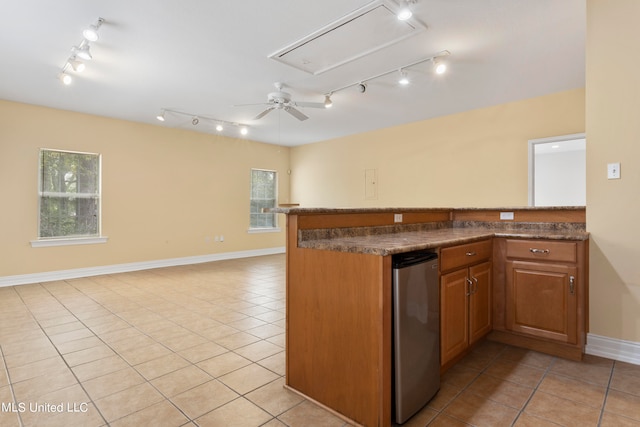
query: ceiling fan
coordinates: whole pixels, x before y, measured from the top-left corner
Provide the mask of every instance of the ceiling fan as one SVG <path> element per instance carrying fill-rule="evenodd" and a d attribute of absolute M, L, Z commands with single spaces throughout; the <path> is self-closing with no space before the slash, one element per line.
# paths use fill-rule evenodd
<path fill-rule="evenodd" d="M 307 120 L 309 117 L 294 107 L 326 108 L 325 103 L 319 102 L 297 102 L 292 100 L 290 93 L 283 91 L 284 84 L 277 82 L 274 85 L 277 91 L 268 94 L 266 103 L 237 105 L 237 106 L 258 105 L 267 105 L 266 109 L 253 118 L 254 121 L 262 118 L 273 110 L 283 110 L 290 114 L 294 117 L 301 121 Z"/>

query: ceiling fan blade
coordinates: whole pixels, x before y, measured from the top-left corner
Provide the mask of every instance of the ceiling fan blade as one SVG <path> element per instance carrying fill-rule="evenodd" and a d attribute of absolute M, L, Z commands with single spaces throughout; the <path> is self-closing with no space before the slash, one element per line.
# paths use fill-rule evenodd
<path fill-rule="evenodd" d="M 309 116 L 307 116 L 298 110 L 290 106 L 286 106 L 285 105 L 284 110 L 296 118 L 301 121 L 307 120 Z"/>
<path fill-rule="evenodd" d="M 257 120 L 260 119 L 266 115 L 274 109 L 274 107 L 270 107 L 263 111 L 253 118 L 253 120 Z"/>
<path fill-rule="evenodd" d="M 300 107 L 319 108 L 326 108 L 324 103 L 318 102 L 295 102 L 294 105 Z"/>

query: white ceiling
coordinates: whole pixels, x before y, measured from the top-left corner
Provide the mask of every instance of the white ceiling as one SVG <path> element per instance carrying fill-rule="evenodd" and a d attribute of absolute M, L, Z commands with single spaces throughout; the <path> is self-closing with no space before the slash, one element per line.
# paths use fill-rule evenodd
<path fill-rule="evenodd" d="M 164 124 L 154 118 L 164 108 L 250 125 L 250 133 L 244 138 L 283 145 L 294 146 L 585 86 L 586 0 L 418 0 L 413 12 L 429 29 L 396 44 L 316 76 L 268 58 L 269 55 L 365 5 L 370 0 L 174 0 L 4 0 L 0 18 L 0 99 L 22 102 L 138 122 L 215 133 L 212 125 L 205 120 L 193 127 L 190 117 L 168 116 Z M 443 50 L 450 51 L 448 74 L 437 76 L 430 72 L 428 63 L 413 66 L 411 86 L 398 87 L 395 73 L 370 82 L 364 95 L 352 87 L 333 94 L 334 107 L 328 110 L 299 108 L 310 118 L 302 123 L 283 111 L 274 111 L 260 120 L 252 120 L 263 108 L 258 106 L 237 107 L 233 105 L 265 102 L 274 82 L 283 82 L 296 101 L 323 102 L 323 93 L 434 55 Z M 82 30 L 100 17 L 104 18 L 99 40 L 90 45 L 94 58 L 70 86 L 62 85 L 57 76 L 70 54 L 70 48 L 82 40 Z M 236 137 L 235 130 L 227 128 L 225 134 Z"/>

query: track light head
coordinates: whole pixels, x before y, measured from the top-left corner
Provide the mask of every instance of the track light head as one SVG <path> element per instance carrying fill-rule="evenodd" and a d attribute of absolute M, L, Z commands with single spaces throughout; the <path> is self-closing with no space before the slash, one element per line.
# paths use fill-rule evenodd
<path fill-rule="evenodd" d="M 413 13 L 410 7 L 410 4 L 414 4 L 418 0 L 402 0 L 401 2 L 401 6 L 396 15 L 398 20 L 403 21 L 405 21 L 409 19 L 413 16 Z"/>
<path fill-rule="evenodd" d="M 400 71 L 399 69 L 400 76 L 398 82 L 399 84 L 404 86 L 409 84 L 410 82 L 407 74 L 406 71 L 401 69 Z"/>
<path fill-rule="evenodd" d="M 100 17 L 96 23 L 97 24 L 93 24 L 86 28 L 83 32 L 83 37 L 88 41 L 92 42 L 97 41 L 99 37 L 98 32 L 98 30 L 104 21 L 104 19 Z"/>
<path fill-rule="evenodd" d="M 196 115 L 195 117 L 193 117 L 192 121 L 192 125 L 198 125 L 199 121 L 199 119 Z"/>
<path fill-rule="evenodd" d="M 332 107 L 333 103 L 331 99 L 331 95 L 330 94 L 326 94 L 328 95 L 325 95 L 324 105 L 327 109 Z"/>
<path fill-rule="evenodd" d="M 68 61 L 69 66 L 76 72 L 80 73 L 81 72 L 86 68 L 84 63 L 74 57 Z"/>
<path fill-rule="evenodd" d="M 69 85 L 71 84 L 73 80 L 71 76 L 63 72 L 64 73 L 61 73 L 59 77 L 61 81 L 64 85 Z"/>
<path fill-rule="evenodd" d="M 433 59 L 434 66 L 434 70 L 436 74 L 443 74 L 446 72 L 447 68 L 447 64 L 441 59 L 437 57 Z"/>
<path fill-rule="evenodd" d="M 246 135 L 248 134 L 248 130 L 247 127 L 241 127 L 240 130 L 241 135 Z"/>
<path fill-rule="evenodd" d="M 413 14 L 412 15 L 412 11 L 407 7 L 404 7 L 399 11 L 397 15 L 397 19 L 401 21 L 405 21 L 411 18 Z"/>
<path fill-rule="evenodd" d="M 85 43 L 81 43 L 81 45 L 79 46 L 75 46 L 73 49 L 75 56 L 84 60 L 91 60 L 92 58 L 89 45 Z"/>
<path fill-rule="evenodd" d="M 162 122 L 166 121 L 165 120 L 165 112 L 166 111 L 162 110 L 161 114 L 160 114 L 156 116 L 157 120 L 161 121 Z"/>
<path fill-rule="evenodd" d="M 359 83 L 357 87 L 359 92 L 361 93 L 365 93 L 367 88 L 367 87 L 366 83 Z"/>
<path fill-rule="evenodd" d="M 215 130 L 216 128 L 216 131 L 220 132 L 224 130 L 224 128 L 221 124 L 217 124 Z"/>

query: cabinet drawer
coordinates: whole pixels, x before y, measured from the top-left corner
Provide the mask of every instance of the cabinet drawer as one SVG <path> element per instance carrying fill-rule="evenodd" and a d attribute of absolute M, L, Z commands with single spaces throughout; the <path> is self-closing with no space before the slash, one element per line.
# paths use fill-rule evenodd
<path fill-rule="evenodd" d="M 441 271 L 446 271 L 473 264 L 489 259 L 492 253 L 492 240 L 487 240 L 483 241 L 477 242 L 451 247 L 441 249 L 440 258 L 440 263 Z"/>
<path fill-rule="evenodd" d="M 563 242 L 547 240 L 506 240 L 506 254 L 508 258 L 514 258 L 532 260 L 543 260 L 569 262 L 573 263 L 577 261 L 577 244 L 574 242 Z"/>

